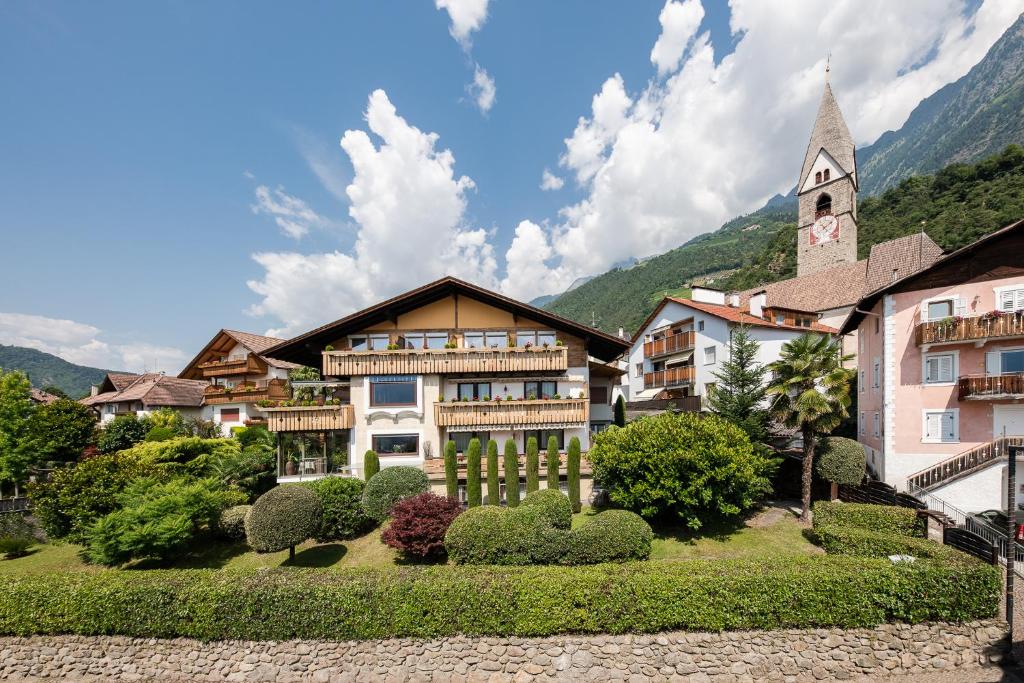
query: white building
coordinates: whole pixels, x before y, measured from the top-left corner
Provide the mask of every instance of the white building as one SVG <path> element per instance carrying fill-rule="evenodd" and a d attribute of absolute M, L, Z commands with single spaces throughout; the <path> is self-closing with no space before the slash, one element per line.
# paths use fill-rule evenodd
<path fill-rule="evenodd" d="M 206 383 L 166 376 L 162 373 L 151 373 L 139 374 L 110 372 L 99 385 L 93 386 L 91 395 L 79 401 L 95 410 L 102 426 L 119 415 L 132 414 L 142 417 L 162 408 L 170 408 L 179 412 L 185 417 L 196 417 L 202 414 L 203 393 Z"/>

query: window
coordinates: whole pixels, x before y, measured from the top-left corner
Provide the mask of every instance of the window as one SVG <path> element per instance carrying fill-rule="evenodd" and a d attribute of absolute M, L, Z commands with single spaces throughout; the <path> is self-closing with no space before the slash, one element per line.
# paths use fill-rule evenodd
<path fill-rule="evenodd" d="M 880 359 L 876 356 L 873 361 L 872 370 L 872 385 L 875 389 L 880 387 Z"/>
<path fill-rule="evenodd" d="M 876 316 L 874 319 L 875 334 L 878 334 L 880 331 L 880 317 Z"/>
<path fill-rule="evenodd" d="M 372 449 L 379 455 L 416 455 L 419 451 L 418 445 L 419 437 L 417 434 L 389 434 L 385 435 L 376 435 L 372 436 Z"/>
<path fill-rule="evenodd" d="M 502 331 L 500 332 L 485 332 L 485 344 L 487 348 L 508 348 L 509 337 L 507 332 Z"/>
<path fill-rule="evenodd" d="M 865 414 L 862 410 L 859 414 L 858 425 L 858 432 L 861 436 L 866 434 Z"/>
<path fill-rule="evenodd" d="M 1000 371 L 1002 374 L 1015 373 L 1024 373 L 1024 350 L 1004 351 L 1000 352 Z"/>
<path fill-rule="evenodd" d="M 370 378 L 370 406 L 377 407 L 412 406 L 417 405 L 417 383 L 414 376 L 406 376 L 397 375 L 393 376 L 374 376 Z"/>
<path fill-rule="evenodd" d="M 220 410 L 220 416 L 221 422 L 236 422 L 240 421 L 240 408 L 225 408 Z"/>
<path fill-rule="evenodd" d="M 634 370 L 634 376 L 638 378 L 643 376 L 644 372 L 643 373 L 644 366 L 642 362 L 638 363 L 635 363 Z"/>
<path fill-rule="evenodd" d="M 922 441 L 928 443 L 959 443 L 958 426 L 958 410 L 923 410 L 923 436 Z"/>
<path fill-rule="evenodd" d="M 357 351 L 380 350 L 386 349 L 389 343 L 389 335 L 385 334 L 373 334 L 371 335 L 362 335 L 350 337 L 350 342 L 351 350 Z"/>
<path fill-rule="evenodd" d="M 876 437 L 880 437 L 880 414 L 877 410 L 873 414 L 873 435 Z"/>
<path fill-rule="evenodd" d="M 1024 309 L 1024 287 L 1015 287 L 1013 288 L 996 288 L 996 294 L 997 306 L 1000 311 L 1014 311 Z"/>
<path fill-rule="evenodd" d="M 546 343 L 549 347 L 555 345 L 556 338 L 554 331 L 516 331 L 516 347 L 525 347 L 528 343 L 532 346 L 542 346 Z"/>
<path fill-rule="evenodd" d="M 697 329 L 699 332 L 703 332 L 705 328 L 705 324 L 703 320 L 699 320 L 697 324 Z"/>
<path fill-rule="evenodd" d="M 716 362 L 716 346 L 709 346 L 704 348 L 704 361 L 706 365 L 715 364 Z"/>
<path fill-rule="evenodd" d="M 931 354 L 925 354 L 924 358 L 923 381 L 924 384 L 948 384 L 953 383 L 956 377 L 956 354 L 952 353 L 935 353 Z"/>
<path fill-rule="evenodd" d="M 523 433 L 524 445 L 530 437 L 536 438 L 540 450 L 546 450 L 549 438 L 553 435 L 557 438 L 558 446 L 560 450 L 564 450 L 564 430 L 552 430 L 525 430 Z"/>
<path fill-rule="evenodd" d="M 819 171 L 815 173 L 815 184 L 820 184 L 822 181 L 822 173 Z"/>
<path fill-rule="evenodd" d="M 825 168 L 822 173 L 822 177 L 825 182 L 829 181 L 830 179 L 830 169 Z"/>
<path fill-rule="evenodd" d="M 487 382 L 479 383 L 462 383 L 458 384 L 458 396 L 459 400 L 490 400 L 491 396 L 491 384 Z"/>
<path fill-rule="evenodd" d="M 818 218 L 824 215 L 831 214 L 832 210 L 831 198 L 829 194 L 825 193 L 819 196 L 816 202 L 815 218 Z"/>
<path fill-rule="evenodd" d="M 466 332 L 463 336 L 463 348 L 484 348 L 484 334 L 481 332 Z"/>
<path fill-rule="evenodd" d="M 952 299 L 931 301 L 927 303 L 927 312 L 928 320 L 933 321 L 953 316 L 954 310 L 954 303 Z"/>
<path fill-rule="evenodd" d="M 551 381 L 533 381 L 524 383 L 524 398 L 531 400 L 546 398 L 552 398 L 557 392 L 557 382 Z"/>
<path fill-rule="evenodd" d="M 859 390 L 862 394 L 866 389 L 866 374 L 865 370 L 861 369 L 859 375 L 859 380 L 858 384 L 859 386 Z"/>
<path fill-rule="evenodd" d="M 467 431 L 465 432 L 453 432 L 449 434 L 449 440 L 454 441 L 456 445 L 456 449 L 458 453 L 464 453 L 468 450 L 469 442 L 474 438 L 479 439 L 482 452 L 485 451 L 487 443 L 490 438 L 490 433 L 486 431 Z"/>
<path fill-rule="evenodd" d="M 444 349 L 449 340 L 448 333 L 427 333 L 425 336 L 425 348 L 430 349 Z"/>
<path fill-rule="evenodd" d="M 713 382 L 708 382 L 710 383 L 705 383 L 705 396 L 710 397 L 713 393 L 717 384 Z"/>
<path fill-rule="evenodd" d="M 590 386 L 590 402 L 594 404 L 609 404 L 608 395 L 608 387 L 604 386 Z"/>
<path fill-rule="evenodd" d="M 776 313 L 775 316 L 775 321 L 777 325 L 784 325 L 785 323 L 785 315 L 782 313 Z"/>

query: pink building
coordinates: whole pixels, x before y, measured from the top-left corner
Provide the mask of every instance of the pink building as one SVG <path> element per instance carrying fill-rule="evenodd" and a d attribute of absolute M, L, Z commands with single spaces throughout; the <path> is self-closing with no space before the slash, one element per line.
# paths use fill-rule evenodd
<path fill-rule="evenodd" d="M 1006 444 L 1024 442 L 1024 221 L 1020 221 L 906 275 L 894 269 L 891 283 L 863 297 L 842 326 L 842 333 L 858 332 L 858 378 L 857 399 L 858 437 L 868 453 L 869 466 L 880 479 L 902 490 L 929 494 L 968 512 L 1004 507 L 1006 495 Z"/>

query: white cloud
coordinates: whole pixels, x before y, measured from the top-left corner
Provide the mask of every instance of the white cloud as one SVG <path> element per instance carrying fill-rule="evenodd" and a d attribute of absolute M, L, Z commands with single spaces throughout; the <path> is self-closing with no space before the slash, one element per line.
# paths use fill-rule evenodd
<path fill-rule="evenodd" d="M 355 170 L 352 181 L 346 188 L 350 215 L 359 228 L 352 253 L 335 252 L 322 254 L 258 253 L 253 258 L 266 270 L 262 278 L 247 283 L 262 299 L 249 310 L 252 314 L 276 316 L 283 324 L 271 332 L 287 336 L 373 303 L 379 299 L 422 284 L 449 273 L 491 287 L 495 286 L 496 261 L 486 231 L 465 226 L 466 193 L 475 188 L 471 178 L 454 174 L 454 157 L 448 149 L 437 149 L 438 135 L 421 131 L 399 116 L 384 90 L 372 92 L 366 113 L 368 130 L 347 130 L 339 142 Z M 379 146 L 369 134 L 379 137 Z"/>
<path fill-rule="evenodd" d="M 346 201 L 345 191 L 348 175 L 341 163 L 332 153 L 335 145 L 327 143 L 299 126 L 292 128 L 294 138 L 299 152 L 310 169 L 324 188 L 339 200 Z"/>
<path fill-rule="evenodd" d="M 520 221 L 515 231 L 515 236 L 506 254 L 506 278 L 501 281 L 501 289 L 507 295 L 523 301 L 529 301 L 541 295 L 559 293 L 568 288 L 574 277 L 563 268 L 551 267 L 546 263 L 556 255 L 550 242 L 548 233 L 540 226 L 528 220 Z"/>
<path fill-rule="evenodd" d="M 103 333 L 95 326 L 70 320 L 52 318 L 30 314 L 0 313 L 0 343 L 28 347 L 56 355 L 73 363 L 114 370 L 126 370 L 135 372 L 163 370 L 174 374 L 182 368 L 187 360 L 186 355 L 178 348 L 142 343 L 113 344 L 99 338 Z"/>
<path fill-rule="evenodd" d="M 272 190 L 263 184 L 255 188 L 256 203 L 251 208 L 254 214 L 262 214 L 271 216 L 284 234 L 295 239 L 302 239 L 312 228 L 333 226 L 333 222 L 317 213 L 303 200 L 289 194 L 280 186 Z"/>
<path fill-rule="evenodd" d="M 487 19 L 488 0 L 435 0 L 435 5 L 438 10 L 443 9 L 447 11 L 451 23 L 450 32 L 453 37 L 467 52 L 471 45 L 471 34 L 480 29 Z"/>
<path fill-rule="evenodd" d="M 684 0 L 680 2 L 668 0 L 659 15 L 662 31 L 650 54 L 651 61 L 657 68 L 659 76 L 674 70 L 680 63 L 687 47 L 694 38 L 704 16 L 704 10 L 699 0 Z"/>
<path fill-rule="evenodd" d="M 482 113 L 486 114 L 493 107 L 496 97 L 496 86 L 494 81 L 487 72 L 477 63 L 474 70 L 474 79 L 472 83 L 467 86 L 467 91 L 473 98 L 475 103 Z"/>
<path fill-rule="evenodd" d="M 545 168 L 543 171 L 540 185 L 540 189 L 547 191 L 552 191 L 561 189 L 564 185 L 564 179 L 552 173 L 549 169 Z"/>

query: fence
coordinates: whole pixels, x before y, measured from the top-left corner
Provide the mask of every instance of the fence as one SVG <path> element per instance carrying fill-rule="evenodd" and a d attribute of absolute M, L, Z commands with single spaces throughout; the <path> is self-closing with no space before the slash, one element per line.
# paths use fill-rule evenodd
<path fill-rule="evenodd" d="M 865 503 L 883 505 L 889 505 L 905 507 L 921 510 L 929 508 L 925 502 L 910 494 L 899 492 L 893 487 L 883 482 L 873 481 L 863 485 L 856 486 L 840 485 L 839 490 L 839 499 L 844 502 Z"/>
<path fill-rule="evenodd" d="M 25 497 L 16 497 L 14 498 L 10 498 L 0 499 L 0 512 L 14 512 L 27 511 L 30 507 L 29 499 Z"/>

